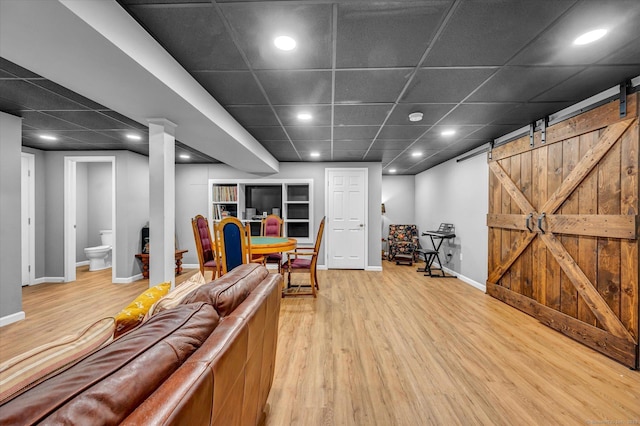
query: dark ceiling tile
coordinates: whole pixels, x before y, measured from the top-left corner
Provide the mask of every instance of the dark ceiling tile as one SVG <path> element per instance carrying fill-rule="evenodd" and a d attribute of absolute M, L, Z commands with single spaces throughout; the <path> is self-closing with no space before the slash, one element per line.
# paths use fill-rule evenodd
<path fill-rule="evenodd" d="M 485 84 L 466 101 L 470 102 L 526 102 L 580 71 L 579 67 L 505 67 L 499 71 Z"/>
<path fill-rule="evenodd" d="M 572 102 L 553 103 L 545 102 L 538 103 L 529 103 L 521 104 L 505 112 L 498 116 L 490 123 L 497 125 L 519 125 L 517 128 L 525 126 L 535 121 L 559 111 L 571 105 Z"/>
<path fill-rule="evenodd" d="M 188 71 L 205 70 L 246 69 L 246 65 L 211 2 L 205 4 L 157 7 L 130 6 L 131 13 L 144 24 L 147 29 L 172 56 Z"/>
<path fill-rule="evenodd" d="M 470 135 L 470 139 L 484 140 L 489 141 L 496 139 L 509 133 L 523 126 L 511 125 L 488 125 Z"/>
<path fill-rule="evenodd" d="M 395 102 L 405 84 L 411 70 L 401 69 L 387 70 L 340 70 L 336 71 L 335 80 L 335 101 L 341 103 L 370 103 L 377 102 L 384 103 Z"/>
<path fill-rule="evenodd" d="M 263 105 L 257 105 L 255 106 L 236 106 L 226 107 L 226 110 L 242 125 L 246 127 L 251 126 L 275 126 L 279 125 L 277 118 L 271 108 L 271 107 Z"/>
<path fill-rule="evenodd" d="M 4 58 L 0 57 L 0 70 L 4 71 L 6 74 L 20 78 L 40 78 L 42 77 Z"/>
<path fill-rule="evenodd" d="M 14 101 L 2 98 L 2 96 L 0 93 L 0 110 L 7 113 L 18 116 L 21 116 L 21 111 L 25 109 L 24 107 L 14 102 Z"/>
<path fill-rule="evenodd" d="M 549 22 L 561 15 L 576 0 L 499 0 L 497 1 L 467 1 L 461 3 L 426 59 L 425 65 L 435 66 L 503 65 L 547 26 Z"/>
<path fill-rule="evenodd" d="M 221 105 L 267 104 L 266 100 L 252 74 L 247 71 L 217 71 L 213 72 L 192 72 L 194 77 Z"/>
<path fill-rule="evenodd" d="M 101 113 L 110 117 L 124 124 L 129 127 L 147 132 L 149 127 L 144 124 L 139 123 L 114 111 L 108 110 L 101 111 Z"/>
<path fill-rule="evenodd" d="M 370 2 L 372 4 L 338 5 L 337 46 L 337 66 L 341 68 L 378 67 L 416 66 L 431 40 L 444 14 L 451 4 L 451 0 L 433 1 L 413 3 Z"/>
<path fill-rule="evenodd" d="M 331 106 L 327 105 L 315 106 L 299 105 L 301 106 L 278 106 L 274 107 L 279 118 L 285 126 L 331 126 Z M 296 117 L 301 113 L 306 113 L 311 114 L 312 118 L 309 120 L 301 120 Z"/>
<path fill-rule="evenodd" d="M 329 104 L 331 101 L 331 71 L 284 71 L 261 71 L 257 73 L 259 79 L 271 103 L 276 105 L 309 104 Z"/>
<path fill-rule="evenodd" d="M 93 111 L 50 111 L 48 114 L 67 121 L 76 123 L 80 126 L 90 129 L 128 129 L 130 126 L 99 112 Z"/>
<path fill-rule="evenodd" d="M 382 162 L 385 155 L 385 151 L 375 150 L 369 150 L 365 156 L 365 152 L 362 152 L 360 156 L 364 161 Z"/>
<path fill-rule="evenodd" d="M 640 20 L 640 2 L 635 0 L 597 1 L 580 1 L 567 13 L 554 23 L 552 27 L 547 30 L 518 54 L 510 63 L 518 65 L 562 65 L 589 64 L 601 60 L 621 46 L 625 45 L 638 36 L 637 27 Z M 604 27 L 610 29 L 609 33 L 602 39 L 592 44 L 579 46 L 572 45 L 575 38 L 590 30 Z"/>
<path fill-rule="evenodd" d="M 546 92 L 541 94 L 532 100 L 536 102 L 560 102 L 565 101 L 576 102 L 581 101 L 596 94 L 613 87 L 610 83 L 612 81 L 618 81 L 621 83 L 627 79 L 640 75 L 640 63 L 636 66 L 623 66 L 619 65 L 599 66 L 593 66 L 574 76 L 574 78 L 562 82 Z"/>
<path fill-rule="evenodd" d="M 262 141 L 270 140 L 273 141 L 289 141 L 286 135 L 281 126 L 265 126 L 263 127 L 246 127 L 246 130 L 254 136 L 257 140 Z"/>
<path fill-rule="evenodd" d="M 36 129 L 49 131 L 62 130 L 82 129 L 80 126 L 66 121 L 61 120 L 48 114 L 35 111 L 24 111 L 20 114 L 23 118 L 23 123 L 28 125 Z"/>
<path fill-rule="evenodd" d="M 333 156 L 333 161 L 362 161 L 363 156 L 365 152 L 353 151 L 334 151 Z"/>
<path fill-rule="evenodd" d="M 334 105 L 334 125 L 381 125 L 394 104 L 382 104 L 378 105 Z"/>
<path fill-rule="evenodd" d="M 378 126 L 338 126 L 334 128 L 334 140 L 372 140 L 377 133 L 380 127 Z"/>
<path fill-rule="evenodd" d="M 103 132 L 81 131 L 67 131 L 65 132 L 58 132 L 58 134 L 63 136 L 70 140 L 95 144 L 122 144 L 128 142 L 123 132 Z M 148 137 L 144 138 L 138 142 L 139 145 L 144 144 L 148 144 Z"/>
<path fill-rule="evenodd" d="M 285 127 L 286 131 L 294 142 L 297 140 L 331 140 L 331 127 L 329 126 L 316 127 L 310 126 L 304 127 Z"/>
<path fill-rule="evenodd" d="M 381 150 L 403 150 L 410 146 L 416 139 L 406 140 L 384 140 L 378 139 L 373 143 L 372 149 Z"/>
<path fill-rule="evenodd" d="M 398 140 L 396 139 L 415 139 L 419 137 L 426 132 L 429 128 L 429 126 L 421 126 L 403 125 L 405 126 L 385 125 L 376 139 Z"/>
<path fill-rule="evenodd" d="M 4 79 L 0 79 L 0 92 L 2 97 L 13 101 L 24 109 L 41 110 L 76 110 L 87 109 L 81 105 L 42 87 L 23 80 Z"/>
<path fill-rule="evenodd" d="M 351 150 L 366 151 L 371 145 L 371 140 L 354 140 L 352 141 L 334 141 L 333 146 L 334 151 L 347 151 Z"/>
<path fill-rule="evenodd" d="M 83 109 L 83 107 L 96 110 L 106 110 L 107 108 L 102 105 L 87 98 L 60 85 L 49 80 L 42 79 L 38 80 L 30 80 L 33 84 L 37 85 L 57 94 L 58 95 L 76 103 L 81 106 L 72 109 Z"/>
<path fill-rule="evenodd" d="M 633 63 L 637 65 L 640 61 L 640 37 L 639 37 L 623 46 L 618 50 L 613 51 L 613 52 L 601 61 L 600 60 L 599 64 L 628 64 Z M 640 70 L 639 72 L 636 74 L 640 74 Z"/>
<path fill-rule="evenodd" d="M 401 103 L 396 105 L 395 109 L 389 118 L 386 124 L 389 125 L 407 125 L 418 126 L 431 125 L 436 123 L 449 111 L 457 105 L 455 104 L 439 104 Z M 411 112 L 423 112 L 423 119 L 418 122 L 411 122 L 408 117 Z"/>
<path fill-rule="evenodd" d="M 270 3 L 249 2 L 249 3 L 227 3 L 219 5 L 233 28 L 236 36 L 253 69 L 310 69 L 331 68 L 331 32 L 332 4 Z M 281 51 L 274 46 L 273 39 L 280 35 L 287 35 L 295 39 L 297 44 L 296 48 L 290 51 Z"/>
<path fill-rule="evenodd" d="M 285 162 L 297 162 L 301 161 L 301 158 L 298 153 L 296 153 L 292 148 L 291 150 L 281 151 L 269 151 L 278 161 Z"/>
<path fill-rule="evenodd" d="M 445 103 L 458 102 L 462 100 L 466 97 L 490 76 L 495 70 L 491 68 L 474 68 L 470 69 L 423 69 L 419 70 L 407 91 L 405 93 L 401 102 L 416 103 Z"/>
<path fill-rule="evenodd" d="M 442 125 L 472 125 L 476 124 L 481 125 L 490 122 L 504 113 L 517 107 L 519 104 L 505 103 L 467 103 L 461 104 L 441 121 L 437 124 Z"/>
<path fill-rule="evenodd" d="M 165 4 L 179 4 L 186 3 L 184 4 L 193 3 L 210 3 L 212 0 L 117 0 L 121 3 L 127 5 L 141 5 L 148 4 L 146 5 Z"/>
<path fill-rule="evenodd" d="M 294 145 L 299 152 L 313 152 L 311 151 L 320 152 L 329 152 L 331 149 L 331 141 L 321 141 L 315 140 L 311 141 L 297 140 L 294 141 Z"/>
<path fill-rule="evenodd" d="M 293 149 L 293 145 L 287 140 L 285 141 L 262 141 L 261 143 L 267 150 L 272 151 L 284 151 L 288 149 Z"/>

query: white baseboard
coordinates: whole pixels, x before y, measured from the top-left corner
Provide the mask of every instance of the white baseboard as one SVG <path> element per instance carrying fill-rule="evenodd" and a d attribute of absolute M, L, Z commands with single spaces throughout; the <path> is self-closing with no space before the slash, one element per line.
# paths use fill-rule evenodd
<path fill-rule="evenodd" d="M 328 267 L 325 265 L 317 265 L 316 268 L 318 270 L 328 270 Z"/>
<path fill-rule="evenodd" d="M 112 282 L 115 284 L 128 284 L 138 280 L 143 279 L 143 277 L 142 273 L 126 278 L 117 278 Z"/>
<path fill-rule="evenodd" d="M 25 319 L 25 315 L 24 311 L 20 311 L 3 317 L 0 317 L 0 327 L 4 327 L 5 326 Z"/>
<path fill-rule="evenodd" d="M 46 283 L 63 283 L 64 281 L 64 277 L 42 277 L 34 280 L 34 282 L 30 285 L 36 285 Z"/>
<path fill-rule="evenodd" d="M 486 292 L 486 284 L 482 284 L 446 267 L 442 267 L 443 271 L 447 273 L 455 276 L 462 281 L 484 292 Z M 441 266 L 436 263 L 433 264 L 437 267 L 440 268 L 440 267 Z"/>
<path fill-rule="evenodd" d="M 183 263 L 182 265 L 183 269 L 199 269 L 200 267 L 200 265 L 198 264 L 187 264 Z"/>
<path fill-rule="evenodd" d="M 382 266 L 366 266 L 365 269 L 365 271 L 371 271 L 382 272 L 383 270 Z"/>
<path fill-rule="evenodd" d="M 89 260 L 85 260 L 85 261 L 76 262 L 76 267 L 85 266 L 90 264 L 90 261 Z"/>

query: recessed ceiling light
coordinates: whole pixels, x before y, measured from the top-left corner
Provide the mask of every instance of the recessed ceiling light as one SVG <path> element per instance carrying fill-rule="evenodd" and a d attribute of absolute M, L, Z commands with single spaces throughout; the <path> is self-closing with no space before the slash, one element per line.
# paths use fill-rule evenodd
<path fill-rule="evenodd" d="M 607 34 L 608 30 L 604 29 L 596 29 L 583 34 L 575 39 L 573 43 L 575 45 L 583 45 L 591 43 L 596 41 L 603 37 Z"/>
<path fill-rule="evenodd" d="M 415 153 L 414 151 L 411 155 L 414 157 L 421 157 L 423 155 L 422 152 L 416 151 Z"/>
<path fill-rule="evenodd" d="M 189 159 L 192 157 L 188 154 L 181 154 L 180 153 L 179 158 L 184 159 Z"/>
<path fill-rule="evenodd" d="M 411 112 L 408 117 L 410 122 L 417 122 L 422 120 L 423 118 L 423 113 L 421 112 Z"/>
<path fill-rule="evenodd" d="M 391 173 L 396 173 L 396 169 L 389 169 L 388 172 Z"/>
<path fill-rule="evenodd" d="M 311 152 L 310 155 L 312 157 L 319 157 L 320 155 L 320 153 L 318 152 Z"/>
<path fill-rule="evenodd" d="M 296 46 L 296 41 L 292 38 L 288 36 L 279 36 L 274 39 L 274 44 L 277 48 L 281 50 L 288 51 L 293 50 Z"/>
<path fill-rule="evenodd" d="M 143 139 L 142 138 L 140 135 L 134 134 L 126 134 L 126 137 L 131 140 L 139 141 Z"/>
<path fill-rule="evenodd" d="M 312 119 L 312 115 L 309 113 L 304 112 L 302 113 L 297 114 L 297 117 L 299 120 L 308 121 Z"/>
<path fill-rule="evenodd" d="M 454 130 L 444 130 L 446 131 L 442 131 L 441 134 L 443 136 L 451 136 L 455 134 L 457 132 Z"/>
<path fill-rule="evenodd" d="M 42 134 L 38 137 L 44 140 L 50 141 L 54 141 L 58 140 L 58 138 L 54 136 L 45 134 Z"/>

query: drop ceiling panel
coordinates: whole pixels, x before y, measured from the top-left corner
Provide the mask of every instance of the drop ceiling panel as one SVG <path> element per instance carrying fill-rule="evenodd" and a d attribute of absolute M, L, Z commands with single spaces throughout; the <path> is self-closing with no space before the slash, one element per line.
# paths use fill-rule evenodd
<path fill-rule="evenodd" d="M 83 129 L 79 125 L 59 119 L 48 114 L 35 111 L 24 111 L 20 114 L 23 119 L 23 123 L 37 129 L 41 129 L 49 131 L 66 130 L 79 130 Z"/>
<path fill-rule="evenodd" d="M 635 0 L 597 1 L 592 0 L 579 2 L 563 16 L 552 24 L 550 28 L 543 33 L 517 55 L 510 63 L 520 65 L 561 65 L 590 64 L 601 60 L 620 47 L 637 38 L 637 26 L 640 19 L 640 2 Z M 576 46 L 572 44 L 576 38 L 587 31 L 599 28 L 609 28 L 609 34 L 604 38 L 590 45 Z"/>
<path fill-rule="evenodd" d="M 408 3 L 374 2 L 370 4 L 338 5 L 337 64 L 338 68 L 356 68 L 416 66 L 423 53 L 428 46 L 440 22 L 452 2 L 448 1 L 425 1 L 418 3 Z"/>
<path fill-rule="evenodd" d="M 189 71 L 204 70 L 246 69 L 247 68 L 224 25 L 211 3 L 158 6 L 130 6 L 131 13 L 144 24 L 149 31 L 164 47 L 169 53 Z"/>
<path fill-rule="evenodd" d="M 344 150 L 353 151 L 361 151 L 363 155 L 364 153 L 371 145 L 371 140 L 353 140 L 349 141 L 334 141 L 333 146 L 333 151 L 346 151 Z"/>
<path fill-rule="evenodd" d="M 314 69 L 331 67 L 331 34 L 332 6 L 328 4 L 303 4 L 298 2 L 266 3 L 251 2 L 247 3 L 225 3 L 220 5 L 224 15 L 234 30 L 234 35 L 245 53 L 253 69 Z M 273 39 L 281 35 L 286 35 L 296 39 L 297 47 L 291 51 L 281 51 L 274 46 Z"/>
<path fill-rule="evenodd" d="M 381 104 L 377 105 L 334 105 L 334 125 L 381 125 L 384 121 L 387 115 L 393 106 L 393 104 Z"/>
<path fill-rule="evenodd" d="M 33 83 L 25 80 L 8 79 L 0 79 L 0 96 L 5 99 L 11 100 L 25 109 L 42 110 L 86 110 L 87 108 L 67 98 Z"/>
<path fill-rule="evenodd" d="M 335 101 L 339 103 L 358 103 L 375 102 L 384 103 L 395 102 L 404 86 L 411 71 L 404 69 L 396 69 L 378 70 L 337 70 L 335 78 Z M 372 87 L 377 88 L 372 91 Z"/>
<path fill-rule="evenodd" d="M 496 71 L 492 68 L 473 68 L 469 69 L 420 69 L 400 102 L 417 103 L 441 103 L 458 102 L 462 100 L 466 97 L 491 75 Z"/>
<path fill-rule="evenodd" d="M 70 122 L 74 122 L 78 125 L 85 128 L 90 129 L 106 130 L 111 129 L 119 129 L 129 127 L 129 126 L 117 120 L 107 116 L 97 111 L 49 111 L 48 114 L 63 120 Z"/>
<path fill-rule="evenodd" d="M 276 116 L 271 107 L 263 105 L 256 105 L 254 106 L 228 106 L 226 109 L 240 124 L 246 127 L 251 126 L 276 126 L 279 124 Z"/>
<path fill-rule="evenodd" d="M 399 139 L 415 139 L 419 137 L 427 131 L 431 127 L 427 126 L 413 126 L 409 125 L 401 126 L 387 125 L 382 129 L 377 138 L 378 139 L 396 140 Z"/>
<path fill-rule="evenodd" d="M 334 128 L 334 140 L 361 140 L 366 139 L 373 140 L 378 131 L 380 127 L 378 126 L 340 126 Z"/>
<path fill-rule="evenodd" d="M 331 140 L 331 126 L 326 126 L 320 127 L 306 126 L 304 127 L 301 126 L 297 127 L 284 127 L 293 141 L 302 140 Z"/>
<path fill-rule="evenodd" d="M 431 125 L 437 123 L 447 113 L 457 105 L 455 104 L 437 104 L 402 103 L 397 104 L 386 124 L 391 125 Z M 423 112 L 423 119 L 418 122 L 411 122 L 408 117 L 411 112 Z"/>
<path fill-rule="evenodd" d="M 224 105 L 266 104 L 267 102 L 258 85 L 252 73 L 248 72 L 236 71 L 230 72 L 219 71 L 215 72 L 192 72 L 193 76 L 200 84 L 205 89 L 220 103 Z"/>
<path fill-rule="evenodd" d="M 299 106 L 278 106 L 274 107 L 277 115 L 285 126 L 331 126 L 331 106 L 329 105 L 313 106 L 301 105 Z M 299 119 L 297 115 L 301 113 L 306 113 L 311 114 L 312 118 L 308 121 Z"/>
<path fill-rule="evenodd" d="M 573 104 L 573 102 L 558 102 L 554 103 L 546 102 L 541 102 L 539 103 L 530 103 L 522 104 L 505 112 L 494 120 L 491 124 L 500 125 L 513 125 L 517 128 L 525 126 L 546 116 L 561 110 Z"/>
<path fill-rule="evenodd" d="M 289 141 L 282 127 L 276 126 L 263 126 L 259 127 L 247 126 L 246 128 L 257 140 L 261 142 L 268 141 Z"/>
<path fill-rule="evenodd" d="M 262 71 L 257 73 L 260 82 L 265 90 L 270 102 L 275 105 L 310 104 L 331 104 L 331 71 L 295 71 L 283 70 L 281 71 Z"/>
<path fill-rule="evenodd" d="M 518 106 L 520 104 L 506 103 L 465 103 L 460 105 L 438 123 L 441 125 L 469 125 L 486 123 Z"/>
<path fill-rule="evenodd" d="M 640 60 L 640 38 L 636 38 L 625 45 L 620 47 L 620 49 L 612 51 L 611 54 L 598 63 L 600 64 L 624 64 L 635 63 L 637 67 Z"/>
<path fill-rule="evenodd" d="M 469 102 L 526 102 L 567 79 L 579 72 L 581 68 L 575 67 L 505 67 L 499 71 L 485 84 L 468 99 Z"/>
<path fill-rule="evenodd" d="M 508 60 L 533 39 L 547 26 L 549 21 L 553 21 L 571 6 L 576 0 L 498 0 L 496 1 L 468 1 L 460 3 L 454 15 L 425 61 L 425 65 L 436 66 L 504 65 Z"/>
<path fill-rule="evenodd" d="M 22 78 L 42 78 L 38 75 L 24 68 L 17 65 L 12 62 L 0 57 L 0 69 L 6 76 Z"/>
<path fill-rule="evenodd" d="M 414 143 L 415 139 L 405 140 L 387 140 L 377 139 L 372 145 L 371 149 L 382 150 L 403 150 L 407 148 Z"/>
<path fill-rule="evenodd" d="M 331 149 L 331 141 L 325 141 L 315 140 L 309 141 L 297 140 L 293 142 L 295 147 L 299 152 L 313 152 L 311 151 L 330 153 Z"/>

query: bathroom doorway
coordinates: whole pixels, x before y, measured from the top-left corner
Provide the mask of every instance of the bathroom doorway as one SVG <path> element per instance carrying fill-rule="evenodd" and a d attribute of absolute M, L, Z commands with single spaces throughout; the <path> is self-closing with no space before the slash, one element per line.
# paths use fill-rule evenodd
<path fill-rule="evenodd" d="M 79 156 L 77 157 L 65 157 L 64 164 L 64 282 L 71 282 L 76 280 L 76 269 L 77 249 L 82 250 L 84 247 L 77 247 L 77 242 L 78 224 L 87 222 L 87 218 L 79 218 L 77 213 L 78 209 L 78 166 L 82 167 L 83 163 L 110 163 L 111 175 L 110 195 L 111 199 L 110 207 L 111 219 L 110 229 L 113 230 L 113 241 L 111 254 L 112 262 L 111 266 L 112 272 L 112 282 L 114 282 L 116 277 L 116 249 L 117 245 L 116 236 L 116 217 L 115 210 L 116 204 L 115 197 L 116 191 L 115 156 Z"/>

